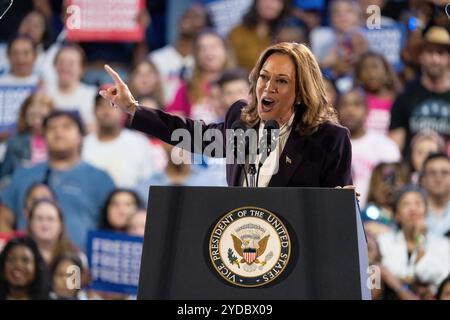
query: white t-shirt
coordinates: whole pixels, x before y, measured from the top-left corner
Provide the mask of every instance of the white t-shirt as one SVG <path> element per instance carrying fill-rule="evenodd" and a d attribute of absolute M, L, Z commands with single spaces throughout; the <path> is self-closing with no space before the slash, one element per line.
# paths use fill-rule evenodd
<path fill-rule="evenodd" d="M 149 58 L 156 66 L 160 74 L 161 81 L 164 85 L 163 86 L 165 100 L 167 104 L 173 101 L 177 90 L 181 83 L 180 80 L 180 73 L 183 67 L 187 68 L 185 73 L 189 76 L 194 65 L 194 60 L 191 54 L 185 57 L 181 56 L 177 50 L 172 45 L 168 45 L 149 54 Z"/>
<path fill-rule="evenodd" d="M 34 74 L 31 75 L 26 77 L 18 77 L 9 73 L 0 77 L 0 85 L 5 86 L 37 86 L 39 81 L 39 79 L 38 75 Z"/>
<path fill-rule="evenodd" d="M 356 139 L 351 139 L 352 149 L 352 173 L 354 185 L 355 185 L 357 190 L 361 195 L 360 199 L 361 207 L 364 208 L 366 204 L 366 201 L 369 189 L 369 184 L 374 167 L 381 162 L 388 162 L 388 163 L 400 161 L 401 155 L 397 145 L 391 139 L 384 135 L 374 132 L 368 131 L 363 137 Z"/>
<path fill-rule="evenodd" d="M 423 243 L 425 254 L 419 261 L 415 262 L 417 257 L 417 252 L 414 250 L 409 258 L 408 253 L 407 245 L 403 231 L 396 232 L 389 232 L 380 235 L 377 240 L 382 258 L 382 264 L 388 268 L 395 276 L 402 278 L 410 277 L 417 278 L 421 281 L 433 284 L 435 288 L 450 272 L 450 244 L 448 239 L 430 234 L 427 234 Z"/>
<path fill-rule="evenodd" d="M 153 158 L 151 150 L 151 143 L 146 137 L 139 133 L 127 129 L 123 129 L 119 136 L 114 140 L 106 142 L 99 141 L 97 135 L 93 133 L 86 136 L 83 145 L 82 158 L 87 162 L 95 166 L 108 172 L 118 187 L 134 188 L 140 180 L 147 179 L 153 172 Z"/>
<path fill-rule="evenodd" d="M 97 90 L 95 86 L 88 85 L 81 82 L 76 90 L 69 94 L 62 93 L 56 86 L 52 86 L 48 88 L 48 93 L 52 98 L 57 109 L 72 111 L 78 111 L 85 125 L 88 126 L 95 124 L 95 117 L 94 110 L 95 98 L 97 94 Z"/>

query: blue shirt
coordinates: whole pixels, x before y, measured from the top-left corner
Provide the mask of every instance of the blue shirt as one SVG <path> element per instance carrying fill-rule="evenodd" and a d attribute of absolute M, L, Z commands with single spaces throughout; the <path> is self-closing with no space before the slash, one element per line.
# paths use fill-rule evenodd
<path fill-rule="evenodd" d="M 200 166 L 192 165 L 191 171 L 184 184 L 186 186 L 227 186 L 225 174 L 225 163 L 215 163 L 213 164 L 209 164 L 207 168 Z M 148 179 L 143 181 L 136 186 L 136 191 L 144 202 L 145 203 L 149 203 L 149 186 L 169 186 L 173 184 L 167 174 L 163 171 L 153 175 Z"/>
<path fill-rule="evenodd" d="M 81 161 L 69 170 L 51 170 L 49 177 L 49 185 L 55 195 L 56 199 L 64 214 L 65 224 L 69 237 L 81 250 L 85 250 L 86 239 L 88 230 L 96 229 L 102 208 L 108 195 L 115 187 L 111 177 L 105 172 L 96 168 L 91 165 Z M 26 221 L 23 212 L 25 198 L 29 188 L 36 183 L 42 182 L 48 167 L 48 162 L 28 168 L 21 168 L 16 170 L 13 175 L 11 182 L 1 195 L 1 201 L 15 213 L 18 229 L 22 229 L 26 228 Z"/>

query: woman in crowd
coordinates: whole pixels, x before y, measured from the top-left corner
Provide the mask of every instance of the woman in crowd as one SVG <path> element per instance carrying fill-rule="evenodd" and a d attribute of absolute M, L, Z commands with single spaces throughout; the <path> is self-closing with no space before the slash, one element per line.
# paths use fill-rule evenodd
<path fill-rule="evenodd" d="M 18 34 L 25 34 L 29 36 L 37 46 L 37 58 L 34 71 L 39 74 L 42 75 L 46 68 L 51 67 L 52 61 L 50 61 L 48 56 L 47 51 L 52 43 L 53 39 L 53 34 L 49 20 L 43 12 L 39 10 L 33 10 L 26 15 L 21 22 L 18 29 Z"/>
<path fill-rule="evenodd" d="M 356 63 L 362 54 L 367 51 L 367 43 L 362 32 L 362 11 L 360 5 L 357 1 L 347 0 L 335 0 L 330 5 L 330 18 L 331 26 L 316 28 L 310 34 L 312 49 L 325 73 L 337 80 L 337 85 L 340 91 L 345 90 L 350 84 L 340 80 L 342 78 L 352 77 Z"/>
<path fill-rule="evenodd" d="M 411 183 L 418 184 L 421 171 L 423 170 L 423 164 L 425 160 L 430 154 L 440 152 L 445 152 L 445 143 L 443 138 L 438 134 L 434 131 L 430 130 L 426 130 L 415 135 L 411 142 L 411 151 L 409 163 L 410 168 L 411 172 Z"/>
<path fill-rule="evenodd" d="M 129 76 L 130 80 L 130 90 L 137 98 L 139 100 L 152 98 L 154 101 L 155 107 L 161 107 L 165 105 L 163 94 L 162 85 L 159 73 L 155 65 L 152 61 L 148 60 L 142 60 L 132 69 Z"/>
<path fill-rule="evenodd" d="M 78 255 L 70 252 L 65 252 L 55 258 L 51 266 L 52 288 L 50 295 L 51 299 L 78 300 L 86 300 L 88 295 L 80 288 L 83 288 L 86 281 L 84 267 L 82 261 Z M 66 285 L 70 282 L 71 286 Z"/>
<path fill-rule="evenodd" d="M 182 84 L 177 91 L 173 102 L 168 107 L 166 111 L 196 120 L 204 120 L 207 124 L 218 120 L 213 105 L 210 101 L 210 92 L 212 84 L 219 79 L 225 69 L 231 67 L 233 63 L 229 53 L 227 44 L 223 38 L 211 29 L 206 29 L 199 33 L 194 42 L 194 57 L 195 65 L 193 73 L 188 83 Z"/>
<path fill-rule="evenodd" d="M 254 0 L 248 11 L 244 16 L 241 24 L 235 27 L 230 31 L 229 36 L 230 43 L 236 57 L 238 66 L 250 72 L 257 61 L 260 54 L 271 44 L 276 31 L 280 23 L 287 16 L 289 9 L 289 0 Z"/>
<path fill-rule="evenodd" d="M 100 220 L 99 229 L 104 230 L 117 231 L 122 232 L 126 231 L 128 221 L 132 215 L 136 213 L 142 207 L 142 201 L 136 192 L 132 190 L 119 188 L 111 192 L 106 201 L 101 214 Z"/>
<path fill-rule="evenodd" d="M 37 182 L 29 187 L 26 194 L 24 204 L 24 215 L 28 222 L 29 218 L 29 213 L 35 202 L 42 199 L 55 200 L 55 196 L 53 192 L 47 184 L 41 182 Z"/>
<path fill-rule="evenodd" d="M 14 238 L 9 241 L 0 255 L 0 300 L 20 300 L 43 299 L 48 299 L 49 295 L 49 285 L 44 263 L 35 242 L 29 238 Z"/>
<path fill-rule="evenodd" d="M 420 294 L 418 287 L 431 287 L 435 289 L 450 272 L 450 244 L 448 239 L 432 235 L 427 232 L 426 220 L 427 202 L 426 197 L 422 189 L 412 186 L 406 186 L 399 191 L 395 198 L 394 205 L 395 220 L 398 226 L 397 230 L 382 234 L 378 238 L 378 242 L 382 258 L 382 264 L 405 284 Z"/>
<path fill-rule="evenodd" d="M 367 52 L 361 56 L 355 67 L 355 83 L 360 86 L 365 90 L 369 112 L 366 122 L 366 128 L 370 130 L 374 130 L 386 135 L 387 133 L 390 121 L 390 111 L 395 98 L 401 89 L 401 84 L 394 70 L 382 54 L 373 52 Z"/>
<path fill-rule="evenodd" d="M 54 108 L 51 98 L 42 92 L 38 91 L 30 95 L 23 103 L 19 112 L 19 116 L 16 127 L 17 131 L 17 135 L 11 138 L 8 142 L 5 159 L 1 166 L 1 177 L 11 175 L 16 168 L 20 166 L 30 166 L 47 160 L 47 155 L 45 143 L 43 135 L 43 120 Z"/>
<path fill-rule="evenodd" d="M 70 241 L 67 235 L 64 223 L 63 213 L 57 204 L 53 200 L 47 199 L 42 199 L 36 201 L 32 206 L 29 212 L 29 225 L 28 229 L 29 235 L 37 244 L 39 251 L 48 267 L 51 265 L 56 257 L 64 253 L 69 252 L 77 253 L 78 251 Z"/>
<path fill-rule="evenodd" d="M 373 287 L 371 288 L 372 300 L 395 300 L 399 299 L 404 300 L 417 300 L 418 298 L 413 292 L 404 286 L 402 282 L 385 267 L 381 263 L 381 254 L 376 240 L 376 236 L 370 232 L 366 232 L 368 252 L 368 263 L 372 275 L 379 276 L 375 272 L 379 271 L 380 281 L 376 281 L 372 282 Z"/>
<path fill-rule="evenodd" d="M 394 216 L 392 208 L 393 198 L 396 192 L 402 188 L 409 180 L 408 170 L 405 166 L 399 163 L 380 163 L 373 170 L 370 182 L 366 208 L 362 213 L 362 218 L 364 222 L 366 230 L 368 230 L 375 234 L 389 231 L 395 227 Z"/>

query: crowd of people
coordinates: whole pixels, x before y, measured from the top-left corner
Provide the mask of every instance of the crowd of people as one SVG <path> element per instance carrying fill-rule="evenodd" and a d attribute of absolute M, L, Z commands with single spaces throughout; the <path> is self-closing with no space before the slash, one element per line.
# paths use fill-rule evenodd
<path fill-rule="evenodd" d="M 141 105 L 208 122 L 222 122 L 228 109 L 236 100 L 249 100 L 249 75 L 262 51 L 269 45 L 279 42 L 296 42 L 308 45 L 318 60 L 326 85 L 328 102 L 336 111 L 341 125 L 349 129 L 352 147 L 352 174 L 354 185 L 360 194 L 359 203 L 368 241 L 369 264 L 380 267 L 381 286 L 372 290 L 373 299 L 450 299 L 450 24 L 444 9 L 446 2 L 438 0 L 322 0 L 300 1 L 276 0 L 251 0 L 240 21 L 224 35 L 219 33 L 207 5 L 193 0 L 178 22 L 176 41 L 157 48 L 145 39 L 142 43 L 92 42 L 70 42 L 64 37 L 65 1 L 22 1 L 13 18 L 0 21 L 0 90 L 15 88 L 21 92 L 12 100 L 0 99 L 0 299 L 123 299 L 127 296 L 89 290 L 89 269 L 86 257 L 87 234 L 91 230 L 106 230 L 144 237 L 150 185 L 226 186 L 225 161 L 193 155 L 129 128 L 129 118 L 98 95 L 99 89 L 109 88 L 111 80 L 102 68 L 105 63 L 115 67 Z M 81 289 L 66 287 L 67 268 L 73 264 L 83 270 Z M 380 30 L 393 30 L 401 36 L 390 46 L 380 45 Z M 382 10 L 378 28 L 369 27 L 369 5 L 376 5 Z M 151 31 L 151 11 L 144 11 L 139 22 Z"/>

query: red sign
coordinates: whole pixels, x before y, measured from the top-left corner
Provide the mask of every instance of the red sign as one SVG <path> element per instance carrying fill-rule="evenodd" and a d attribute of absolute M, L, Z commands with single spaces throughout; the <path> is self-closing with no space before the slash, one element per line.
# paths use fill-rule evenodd
<path fill-rule="evenodd" d="M 145 5 L 144 0 L 70 0 L 67 9 L 67 17 L 65 25 L 68 40 L 82 42 L 97 42 L 101 41 L 116 42 L 141 42 L 144 38 L 144 28 L 138 22 L 138 14 L 145 9 Z"/>

